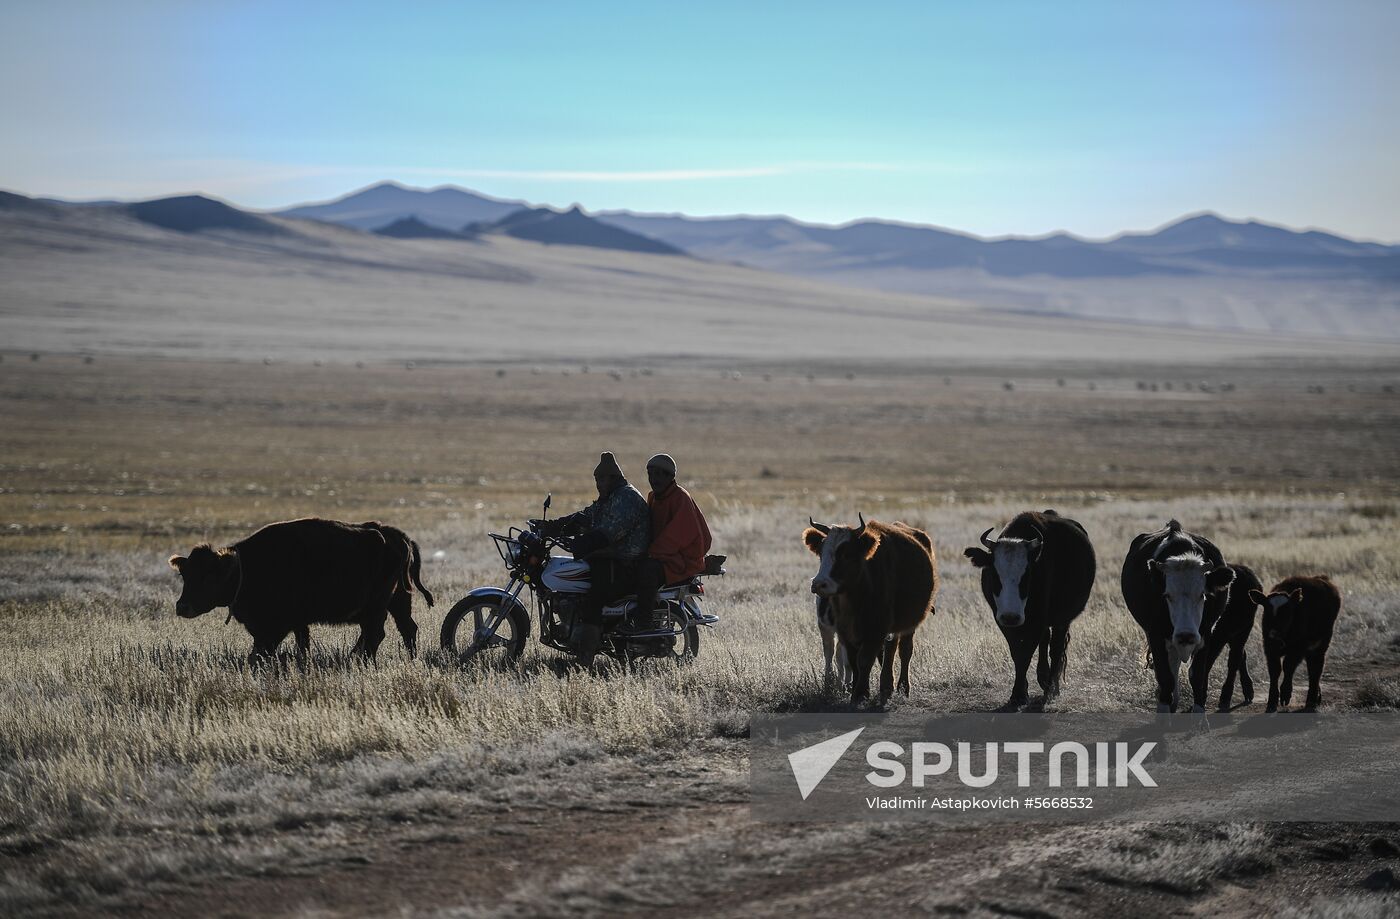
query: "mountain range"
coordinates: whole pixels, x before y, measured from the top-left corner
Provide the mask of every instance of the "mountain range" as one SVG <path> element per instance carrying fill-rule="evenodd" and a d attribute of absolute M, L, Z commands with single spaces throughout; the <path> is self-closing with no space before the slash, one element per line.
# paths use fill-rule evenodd
<path fill-rule="evenodd" d="M 0 192 L 0 213 L 67 213 L 66 233 L 85 220 L 95 229 L 117 218 L 181 236 L 216 235 L 255 239 L 325 238 L 318 226 L 395 241 L 399 246 L 434 246 L 431 257 L 475 265 L 496 239 L 567 251 L 571 263 L 605 258 L 604 251 L 642 255 L 687 255 L 700 263 L 736 265 L 864 291 L 878 290 L 956 301 L 975 308 L 1141 324 L 1341 338 L 1400 340 L 1400 248 L 1314 230 L 1302 231 L 1202 212 L 1149 232 L 1124 233 L 1108 240 L 1089 240 L 1062 233 L 1035 238 L 988 239 L 937 227 L 865 220 L 834 227 L 806 223 L 783 217 L 696 217 L 612 211 L 589 214 L 577 206 L 562 210 L 493 198 L 460 188 L 416 189 L 385 182 L 332 201 L 258 214 L 198 195 L 134 202 L 65 203 Z M 410 248 L 376 250 L 378 259 L 417 259 Z M 511 273 L 518 273 L 526 261 L 512 260 Z"/>
<path fill-rule="evenodd" d="M 1238 274 L 1400 282 L 1400 247 L 1359 241 L 1320 231 L 1298 231 L 1256 221 L 1230 220 L 1212 213 L 1193 214 L 1150 233 L 1129 232 L 1101 242 L 1061 233 L 1037 238 L 989 239 L 936 227 L 866 219 L 838 226 L 810 224 L 784 217 L 729 217 L 701 218 L 604 210 L 592 216 L 597 221 L 661 243 L 697 257 L 831 280 L 858 279 L 857 284 L 911 289 L 910 273 L 928 273 L 928 292 L 943 292 L 936 273 L 969 270 L 993 278 L 1113 279 Z M 557 212 L 450 187 L 421 190 L 385 182 L 330 202 L 298 206 L 277 212 L 279 216 L 316 219 L 372 230 L 410 216 L 428 227 L 460 232 L 464 225 L 535 220 Z M 573 245 L 593 234 L 605 234 L 600 225 L 571 236 Z M 574 221 L 587 216 L 576 206 L 565 213 Z M 890 272 L 889 282 L 882 285 L 872 272 Z"/>

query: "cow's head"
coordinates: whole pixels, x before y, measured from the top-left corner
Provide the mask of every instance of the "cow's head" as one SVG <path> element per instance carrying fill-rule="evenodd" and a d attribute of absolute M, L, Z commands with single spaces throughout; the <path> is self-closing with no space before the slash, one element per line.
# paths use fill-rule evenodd
<path fill-rule="evenodd" d="M 1043 551 L 1043 535 L 1037 530 L 1034 538 L 1001 537 L 995 540 L 987 538 L 994 528 L 989 528 L 979 537 L 986 550 L 970 546 L 964 553 L 974 566 L 984 570 L 984 584 L 989 582 L 995 605 L 994 614 L 997 624 L 1004 628 L 1016 628 L 1024 624 L 1026 619 L 1026 604 L 1031 582 L 1030 573 Z"/>
<path fill-rule="evenodd" d="M 1169 611 L 1172 628 L 1171 640 L 1181 658 L 1190 657 L 1203 643 L 1200 631 L 1206 602 L 1210 594 L 1227 591 L 1234 578 L 1234 571 L 1227 565 L 1212 567 L 1204 557 L 1194 552 L 1161 559 L 1149 559 L 1147 565 L 1155 587 L 1161 591 Z"/>
<path fill-rule="evenodd" d="M 843 592 L 859 578 L 865 562 L 873 556 L 879 547 L 880 537 L 877 533 L 868 531 L 864 519 L 860 516 L 860 526 L 856 528 L 820 524 L 809 518 L 810 527 L 804 531 L 804 541 L 808 548 L 820 558 L 819 571 L 810 584 L 812 592 L 820 596 L 829 597 Z"/>
<path fill-rule="evenodd" d="M 1278 590 L 1265 594 L 1261 591 L 1252 589 L 1249 593 L 1251 601 L 1264 607 L 1264 615 L 1262 625 L 1262 638 L 1266 646 L 1276 646 L 1282 643 L 1302 603 L 1303 593 L 1301 589 L 1295 589 L 1290 592 Z"/>
<path fill-rule="evenodd" d="M 195 547 L 188 556 L 172 556 L 168 561 L 171 567 L 180 573 L 183 581 L 182 593 L 176 603 L 176 614 L 184 618 L 194 618 L 208 612 L 216 607 L 227 606 L 234 601 L 241 578 L 240 561 L 236 552 L 230 549 L 213 550 L 207 543 Z"/>

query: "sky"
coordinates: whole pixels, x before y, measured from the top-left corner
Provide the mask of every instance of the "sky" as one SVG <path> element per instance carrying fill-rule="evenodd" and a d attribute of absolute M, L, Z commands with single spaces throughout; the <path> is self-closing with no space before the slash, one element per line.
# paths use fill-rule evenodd
<path fill-rule="evenodd" d="M 1400 241 L 1400 6 L 1387 2 L 979 2 L 431 3 L 3 0 L 0 4 L 0 187 L 30 195 L 132 199 L 202 191 L 254 209 L 325 199 L 386 179 L 423 187 L 450 184 L 535 203 L 692 214 L 784 214 L 815 223 L 873 217 L 944 226 L 989 236 L 1067 231 L 1094 238 L 1153 227 L 1201 210 L 1391 242 Z"/>

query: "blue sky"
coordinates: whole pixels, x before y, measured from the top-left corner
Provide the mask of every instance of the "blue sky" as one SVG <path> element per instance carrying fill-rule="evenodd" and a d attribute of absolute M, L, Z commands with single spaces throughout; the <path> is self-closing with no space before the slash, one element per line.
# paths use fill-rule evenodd
<path fill-rule="evenodd" d="M 698 214 L 781 213 L 821 223 L 875 217 L 948 226 L 992 236 L 1068 230 L 1093 237 L 1156 225 L 1199 209 L 1397 242 L 1400 230 L 1400 3 L 1139 3 L 1009 2 L 955 3 L 438 3 L 74 2 L 5 0 L 0 24 L 0 186 L 29 194 L 133 198 L 199 190 L 257 208 L 331 197 L 385 178 L 423 187 L 449 183 L 536 202 Z"/>

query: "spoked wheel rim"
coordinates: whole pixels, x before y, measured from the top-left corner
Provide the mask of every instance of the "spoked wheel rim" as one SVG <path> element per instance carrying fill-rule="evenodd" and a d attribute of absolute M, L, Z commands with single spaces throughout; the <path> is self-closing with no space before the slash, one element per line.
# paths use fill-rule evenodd
<path fill-rule="evenodd" d="M 517 635 L 515 617 L 503 613 L 500 603 L 491 599 L 483 599 L 471 603 L 460 610 L 453 610 L 457 620 L 448 649 L 463 663 L 481 656 L 511 658 L 513 649 L 521 644 L 524 636 Z M 493 634 L 486 634 L 493 621 L 495 626 Z"/>
<path fill-rule="evenodd" d="M 632 656 L 631 660 L 635 663 L 646 661 L 675 664 L 684 664 L 693 660 L 698 652 L 698 636 L 695 629 L 682 609 L 675 602 L 668 602 L 668 623 L 671 629 L 678 630 L 669 653 L 663 655 L 649 654 Z"/>

